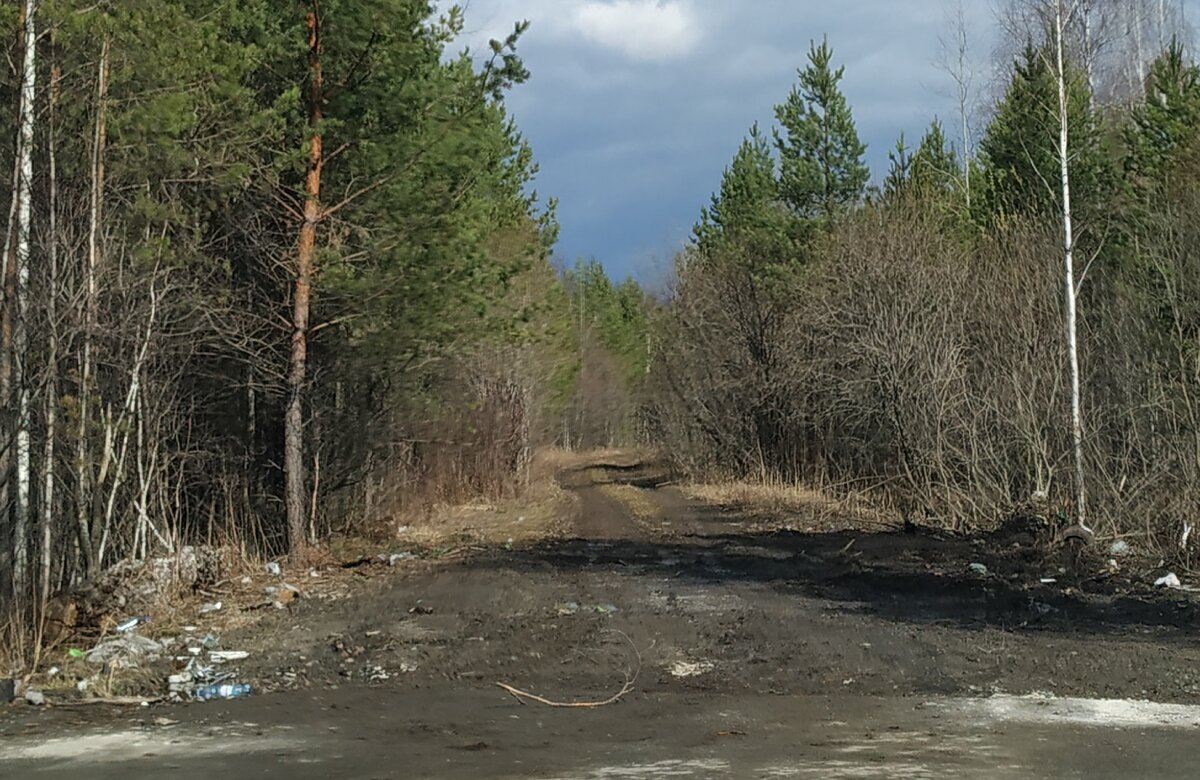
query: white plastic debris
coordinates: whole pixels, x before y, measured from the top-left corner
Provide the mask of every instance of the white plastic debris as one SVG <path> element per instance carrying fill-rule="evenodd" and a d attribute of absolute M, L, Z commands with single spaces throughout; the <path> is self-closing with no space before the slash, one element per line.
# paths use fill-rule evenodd
<path fill-rule="evenodd" d="M 1126 556 L 1132 553 L 1132 548 L 1129 543 L 1123 540 L 1116 540 L 1111 544 L 1109 550 L 1111 556 L 1118 557 Z"/>
<path fill-rule="evenodd" d="M 988 575 L 988 568 L 982 563 L 972 563 L 967 567 L 972 573 L 980 575 Z"/>
<path fill-rule="evenodd" d="M 24 694 L 25 701 L 30 705 L 37 706 L 41 706 L 45 705 L 45 696 L 41 691 L 33 690 L 27 690 Z"/>
<path fill-rule="evenodd" d="M 1156 587 L 1162 587 L 1174 589 L 1182 589 L 1182 584 L 1176 574 L 1172 572 L 1158 579 L 1154 583 Z"/>
<path fill-rule="evenodd" d="M 215 663 L 222 663 L 230 661 L 235 661 L 244 660 L 248 658 L 250 654 L 245 651 L 220 650 L 222 651 L 210 651 L 209 656 L 210 660 Z"/>
<path fill-rule="evenodd" d="M 126 633 L 132 631 L 139 625 L 149 620 L 148 616 L 137 616 L 128 618 L 122 621 L 115 626 L 115 630 L 120 633 Z"/>
<path fill-rule="evenodd" d="M 268 562 L 265 566 L 266 571 L 270 574 L 276 576 L 281 576 L 282 572 L 280 564 L 276 562 Z"/>
<path fill-rule="evenodd" d="M 670 666 L 670 673 L 677 678 L 689 678 L 701 676 L 713 670 L 715 667 L 713 663 L 705 661 L 692 662 L 690 661 L 677 661 Z"/>
<path fill-rule="evenodd" d="M 220 601 L 203 604 L 199 609 L 199 614 L 207 614 L 219 611 L 222 609 L 222 602 Z"/>
<path fill-rule="evenodd" d="M 139 660 L 155 658 L 162 654 L 164 648 L 160 643 L 152 639 L 133 633 L 129 633 L 103 641 L 85 654 L 87 661 L 92 664 L 111 664 L 116 667 L 137 667 Z"/>

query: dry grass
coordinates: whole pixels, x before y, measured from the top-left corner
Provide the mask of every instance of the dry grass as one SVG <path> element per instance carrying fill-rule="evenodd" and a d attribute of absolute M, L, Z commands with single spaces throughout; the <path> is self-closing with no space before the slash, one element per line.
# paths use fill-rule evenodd
<path fill-rule="evenodd" d="M 559 486 L 555 478 L 559 472 L 587 462 L 587 456 L 555 449 L 543 449 L 536 454 L 526 486 L 520 495 L 508 498 L 471 501 L 459 504 L 440 504 L 390 515 L 387 537 L 382 539 L 339 539 L 330 546 L 335 558 L 345 559 L 378 551 L 381 544 L 398 549 L 445 551 L 470 546 L 484 546 L 528 543 L 561 535 L 568 527 L 577 510 L 574 497 Z"/>
<path fill-rule="evenodd" d="M 786 527 L 804 531 L 856 528 L 874 529 L 889 528 L 898 525 L 896 519 L 874 505 L 863 496 L 855 494 L 840 498 L 805 485 L 777 482 L 730 481 L 726 482 L 692 484 L 683 487 L 684 494 L 691 500 L 706 504 L 749 513 L 762 518 L 782 521 Z"/>
<path fill-rule="evenodd" d="M 638 520 L 657 520 L 661 515 L 660 507 L 647 495 L 647 491 L 631 485 L 608 482 L 600 485 L 599 490 L 613 500 L 619 503 L 624 507 Z"/>

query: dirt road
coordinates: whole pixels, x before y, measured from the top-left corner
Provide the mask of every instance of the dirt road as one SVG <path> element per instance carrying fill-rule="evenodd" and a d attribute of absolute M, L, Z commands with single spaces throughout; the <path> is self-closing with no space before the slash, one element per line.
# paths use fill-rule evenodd
<path fill-rule="evenodd" d="M 1192 749 L 1200 725 L 1200 659 L 1193 602 L 1124 586 L 1058 565 L 1014 539 L 972 540 L 890 530 L 805 530 L 805 518 L 768 518 L 691 504 L 648 467 L 610 464 L 569 472 L 562 482 L 580 498 L 572 534 L 526 547 L 488 549 L 452 565 L 420 566 L 372 581 L 351 599 L 303 602 L 230 639 L 256 652 L 242 671 L 269 692 L 233 702 L 117 712 L 61 708 L 0 714 L 0 777 L 180 778 L 655 778 L 1194 777 Z M 558 702 L 603 701 L 627 688 L 619 702 L 591 709 L 553 708 L 511 696 L 500 683 Z"/>

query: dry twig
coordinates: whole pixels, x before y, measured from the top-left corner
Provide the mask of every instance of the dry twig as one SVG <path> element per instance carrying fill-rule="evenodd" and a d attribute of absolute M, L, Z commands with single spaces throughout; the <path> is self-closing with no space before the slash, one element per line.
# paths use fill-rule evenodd
<path fill-rule="evenodd" d="M 620 631 L 615 631 L 629 643 L 637 659 L 637 666 L 631 675 L 627 673 L 625 682 L 617 693 L 603 701 L 561 702 L 555 701 L 521 690 L 502 682 L 496 682 L 497 686 L 502 688 L 522 703 L 527 699 L 554 708 L 576 708 L 581 709 L 602 707 L 616 703 L 634 689 L 634 685 L 640 673 L 642 664 L 642 657 L 636 646 L 628 635 Z"/>

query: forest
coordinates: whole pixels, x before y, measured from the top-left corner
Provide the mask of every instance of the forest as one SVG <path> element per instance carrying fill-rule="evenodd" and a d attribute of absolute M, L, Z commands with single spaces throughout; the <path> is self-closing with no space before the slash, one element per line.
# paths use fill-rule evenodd
<path fill-rule="evenodd" d="M 1016 0 L 1003 6 L 1001 67 L 993 84 L 970 71 L 962 21 L 946 31 L 945 66 L 958 90 L 959 116 L 933 121 L 915 145 L 899 138 L 888 170 L 873 179 L 842 82 L 835 42 L 816 37 L 770 127 L 751 127 L 698 220 L 665 291 L 610 279 L 598 261 L 557 259 L 555 201 L 536 193 L 537 158 L 504 101 L 531 76 L 518 52 L 528 21 L 481 52 L 457 49 L 465 11 L 416 0 L 147 0 L 138 3 L 25 0 L 0 5 L 7 59 L 0 69 L 0 191 L 7 200 L 0 343 L 0 608 L 15 623 L 37 618 L 51 599 L 117 565 L 204 545 L 301 558 L 334 537 L 366 533 L 412 507 L 522 492 L 538 448 L 649 447 L 664 453 L 680 478 L 733 478 L 811 485 L 836 495 L 859 495 L 908 522 L 955 530 L 983 528 L 1030 509 L 1096 537 L 1136 536 L 1184 555 L 1200 497 L 1200 69 L 1179 6 L 1142 0 Z"/>

